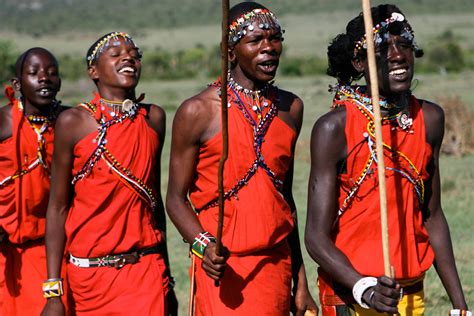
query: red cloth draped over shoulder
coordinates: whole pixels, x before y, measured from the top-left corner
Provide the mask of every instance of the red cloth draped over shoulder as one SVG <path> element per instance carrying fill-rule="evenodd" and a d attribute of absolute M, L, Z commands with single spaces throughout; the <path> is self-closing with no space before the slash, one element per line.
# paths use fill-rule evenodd
<path fill-rule="evenodd" d="M 261 167 L 238 192 L 236 197 L 232 197 L 225 202 L 225 210 L 222 243 L 235 255 L 243 255 L 272 247 L 285 239 L 293 227 L 292 211 L 280 192 L 276 188 L 272 180 Z M 254 135 L 252 127 L 238 108 L 234 101 L 228 111 L 229 154 L 224 169 L 224 191 L 229 190 L 246 174 L 256 158 L 254 146 Z M 190 199 L 194 207 L 199 210 L 218 196 L 218 166 L 222 148 L 222 137 L 220 132 L 200 147 L 198 161 L 196 169 L 196 177 L 190 192 Z M 263 158 L 268 166 L 274 173 L 276 178 L 283 181 L 292 160 L 292 149 L 296 140 L 296 132 L 276 116 L 271 123 L 266 133 L 262 147 Z M 214 206 L 199 212 L 199 220 L 204 229 L 215 236 L 217 232 L 218 207 Z"/>
<path fill-rule="evenodd" d="M 34 240 L 44 237 L 45 231 L 45 216 L 49 197 L 50 183 L 49 172 L 39 165 L 30 172 L 0 186 L 0 226 L 9 234 L 9 241 L 15 244 L 20 244 L 30 240 Z M 38 139 L 36 134 L 25 118 L 18 106 L 18 101 L 12 98 L 13 102 L 6 106 L 11 107 L 12 123 L 12 136 L 0 143 L 0 181 L 25 169 L 37 158 Z M 45 142 L 46 163 L 50 167 L 53 149 L 54 127 L 50 125 L 43 134 Z"/>
<path fill-rule="evenodd" d="M 104 160 L 100 159 L 93 167 L 88 175 L 75 183 L 74 195 L 65 226 L 67 238 L 67 246 L 71 254 L 77 257 L 98 257 L 106 255 L 123 253 L 135 249 L 145 248 L 155 245 L 161 241 L 160 233 L 156 227 L 149 204 L 122 182 L 118 175 L 110 169 Z M 150 188 L 154 188 L 156 154 L 159 144 L 159 139 L 157 133 L 149 127 L 145 119 L 146 108 L 140 107 L 136 116 L 132 119 L 128 119 L 108 127 L 106 137 L 107 141 L 106 146 L 110 152 L 120 164 L 132 172 L 134 176 L 140 179 Z M 78 142 L 74 148 L 73 176 L 79 171 L 97 147 L 96 139 L 98 132 L 94 131 Z M 91 103 L 98 102 L 99 95 Z"/>
<path fill-rule="evenodd" d="M 395 279 L 410 279 L 419 277 L 432 265 L 434 254 L 429 242 L 428 232 L 423 225 L 422 210 L 414 186 L 407 178 L 392 170 L 386 169 L 386 176 L 390 257 L 391 263 L 395 270 Z M 380 215 L 377 167 L 373 164 L 366 179 L 362 183 L 349 207 L 340 217 L 333 237 L 336 245 L 348 258 L 356 270 L 363 275 L 379 276 L 384 274 L 381 236 Z M 418 100 L 412 96 L 410 103 L 410 116 L 413 120 L 413 124 L 409 132 L 404 131 L 397 127 L 393 129 L 391 124 L 383 125 L 383 141 L 394 149 L 399 151 L 406 155 L 419 172 L 420 177 L 425 181 L 429 178 L 426 167 L 432 156 L 432 150 L 430 145 L 426 143 L 425 126 L 422 108 Z M 370 154 L 367 142 L 363 142 L 364 135 L 367 131 L 367 119 L 357 108 L 354 104 L 346 101 L 345 106 L 347 114 L 345 131 L 349 155 L 346 163 L 347 173 L 340 175 L 340 183 L 339 202 L 341 206 L 347 194 L 362 172 Z M 384 160 L 386 168 L 401 170 L 409 174 L 413 169 L 405 160 L 398 156 L 388 157 L 386 150 Z"/>

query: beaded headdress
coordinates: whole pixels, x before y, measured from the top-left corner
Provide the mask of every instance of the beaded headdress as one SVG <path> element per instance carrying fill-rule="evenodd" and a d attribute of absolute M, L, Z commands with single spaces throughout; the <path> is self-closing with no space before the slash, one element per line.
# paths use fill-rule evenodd
<path fill-rule="evenodd" d="M 131 44 L 138 49 L 141 55 L 141 51 L 137 45 L 136 45 L 131 36 L 124 32 L 113 32 L 105 35 L 96 42 L 95 46 L 91 47 L 88 52 L 87 59 L 88 66 L 92 66 L 96 62 L 99 57 L 108 47 L 113 46 L 120 46 L 119 37 L 123 38 L 127 44 Z"/>
<path fill-rule="evenodd" d="M 421 57 L 423 53 L 421 49 L 419 49 L 414 39 L 414 32 L 410 25 L 406 20 L 403 14 L 396 12 L 392 12 L 391 16 L 383 21 L 377 24 L 373 28 L 374 38 L 374 42 L 376 47 L 387 41 L 389 37 L 390 33 L 389 27 L 396 22 L 402 23 L 399 31 L 399 35 L 411 43 L 415 52 L 416 57 Z M 361 50 L 367 49 L 367 36 L 365 33 L 364 36 L 358 41 L 355 44 L 354 52 L 353 57 L 356 58 Z"/>
<path fill-rule="evenodd" d="M 263 8 L 257 8 L 249 12 L 243 14 L 236 19 L 230 24 L 229 29 L 229 33 L 228 42 L 230 47 L 235 46 L 249 31 L 253 31 L 254 27 L 253 23 L 257 21 L 257 27 L 266 30 L 271 29 L 275 29 L 280 32 L 284 34 L 284 30 L 282 30 L 280 23 L 275 15 L 270 10 Z"/>

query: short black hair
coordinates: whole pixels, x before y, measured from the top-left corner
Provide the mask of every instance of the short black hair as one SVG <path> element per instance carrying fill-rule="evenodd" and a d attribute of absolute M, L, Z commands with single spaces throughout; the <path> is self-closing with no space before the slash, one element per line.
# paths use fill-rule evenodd
<path fill-rule="evenodd" d="M 40 47 L 34 47 L 27 50 L 20 55 L 16 61 L 15 66 L 15 77 L 17 77 L 21 82 L 22 73 L 24 66 L 25 63 L 29 56 L 35 52 L 45 52 L 51 56 L 54 60 L 58 66 L 58 62 L 55 56 L 48 50 L 44 48 Z"/>

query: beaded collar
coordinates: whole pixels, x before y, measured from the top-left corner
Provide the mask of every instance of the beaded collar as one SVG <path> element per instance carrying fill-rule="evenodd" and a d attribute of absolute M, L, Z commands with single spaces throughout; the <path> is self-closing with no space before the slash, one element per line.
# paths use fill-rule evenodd
<path fill-rule="evenodd" d="M 373 109 L 372 98 L 369 97 L 362 92 L 367 87 L 355 86 L 337 86 L 330 88 L 336 91 L 333 101 L 332 108 L 336 108 L 344 104 L 345 100 L 356 104 L 359 109 L 364 109 L 364 111 L 369 113 L 373 118 Z M 389 102 L 384 98 L 380 98 L 379 103 L 381 108 L 388 111 L 389 114 L 382 119 L 386 122 L 396 121 L 400 128 L 405 131 L 409 131 L 413 123 L 413 119 L 410 117 L 410 113 L 408 109 Z"/>
<path fill-rule="evenodd" d="M 264 87 L 258 90 L 253 90 L 242 87 L 241 85 L 236 82 L 229 70 L 228 75 L 228 83 L 229 87 L 230 87 L 238 92 L 239 92 L 251 97 L 256 97 L 261 96 L 268 91 L 269 87 L 269 86 L 273 84 L 273 82 L 266 83 Z"/>
<path fill-rule="evenodd" d="M 59 110 L 61 102 L 62 101 L 53 100 L 49 115 L 48 116 L 40 115 L 25 115 L 25 112 L 22 98 L 20 96 L 17 101 L 19 111 L 23 113 L 23 114 L 28 121 L 29 123 L 36 124 L 41 123 L 45 123 L 49 124 L 55 121 L 58 115 Z"/>
<path fill-rule="evenodd" d="M 129 99 L 125 99 L 124 101 L 112 101 L 102 98 L 101 97 L 98 101 L 102 111 L 107 111 L 108 116 L 114 117 L 118 115 L 121 115 L 136 112 L 138 107 L 137 103 Z"/>

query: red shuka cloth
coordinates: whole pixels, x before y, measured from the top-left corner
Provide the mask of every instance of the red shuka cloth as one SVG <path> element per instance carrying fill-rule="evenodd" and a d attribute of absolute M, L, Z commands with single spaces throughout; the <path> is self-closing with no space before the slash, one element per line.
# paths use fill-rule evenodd
<path fill-rule="evenodd" d="M 15 244 L 20 244 L 30 240 L 34 240 L 44 237 L 45 231 L 45 216 L 49 197 L 50 183 L 49 172 L 39 165 L 30 172 L 0 187 L 0 226 L 9 234 L 9 241 Z M 24 169 L 37 158 L 37 152 L 38 144 L 37 135 L 19 109 L 16 101 L 11 107 L 12 119 L 12 136 L 0 143 L 0 181 Z M 54 132 L 52 125 L 43 134 L 46 155 L 45 160 L 49 167 L 52 157 Z"/>
<path fill-rule="evenodd" d="M 268 175 L 261 167 L 256 173 L 238 192 L 236 197 L 226 199 L 222 242 L 230 250 L 231 256 L 220 287 L 216 288 L 213 281 L 202 271 L 200 261 L 196 265 L 196 291 L 197 315 L 229 315 L 247 313 L 257 315 L 287 315 L 289 310 L 291 281 L 291 264 L 290 251 L 286 238 L 293 228 L 294 222 L 291 209 Z M 229 155 L 224 168 L 224 185 L 225 191 L 231 188 L 247 173 L 255 158 L 253 129 L 232 100 L 232 105 L 228 109 Z M 218 133 L 200 148 L 196 176 L 190 194 L 190 200 L 196 209 L 202 208 L 218 196 L 217 174 L 222 147 L 222 133 Z M 292 159 L 292 149 L 296 139 L 296 132 L 276 116 L 267 131 L 262 146 L 262 151 L 265 162 L 279 180 L 283 181 Z M 200 212 L 198 218 L 204 229 L 215 236 L 217 231 L 218 207 L 214 206 Z M 251 114 L 256 118 L 255 113 L 250 109 Z"/>
<path fill-rule="evenodd" d="M 0 189 L 0 225 L 8 235 L 8 240 L 0 245 L 0 315 L 39 315 L 45 303 L 41 287 L 42 283 L 47 277 L 44 241 L 45 227 L 45 217 L 49 195 L 50 185 L 49 173 L 39 164 L 30 172 L 14 180 L 6 182 Z M 11 103 L 6 107 L 11 107 L 12 123 L 12 137 L 0 142 L 0 181 L 24 169 L 37 158 L 38 143 L 36 134 L 18 107 L 18 102 L 11 93 L 10 97 Z M 53 127 L 51 126 L 43 133 L 46 164 L 50 166 L 53 148 Z"/>
<path fill-rule="evenodd" d="M 72 255 L 82 258 L 99 257 L 107 255 L 124 253 L 156 245 L 161 242 L 161 235 L 155 224 L 150 205 L 123 183 L 115 172 L 101 159 L 94 166 L 90 174 L 75 183 L 75 190 L 65 227 L 67 238 L 67 248 Z M 165 279 L 165 264 L 161 255 L 152 254 L 142 257 L 137 264 L 129 264 L 118 270 L 110 267 L 88 268 L 79 268 L 72 264 L 68 264 L 68 277 L 73 298 L 75 311 L 79 314 L 97 315 L 103 313 L 113 313 L 117 315 L 128 314 L 132 305 L 135 313 L 147 315 L 161 315 L 164 311 Z M 150 188 L 154 186 L 156 153 L 159 145 L 159 138 L 155 131 L 149 127 L 145 119 L 146 110 L 141 106 L 135 119 L 127 119 L 108 128 L 106 136 L 106 147 L 122 166 L 131 171 L 134 176 L 140 179 Z M 74 152 L 73 175 L 80 170 L 96 147 L 97 130 L 82 139 L 75 145 Z M 98 104 L 98 97 L 91 102 Z M 100 111 L 99 104 L 96 111 Z"/>
<path fill-rule="evenodd" d="M 431 265 L 434 259 L 434 254 L 429 242 L 428 232 L 423 225 L 422 212 L 414 187 L 406 178 L 394 171 L 386 170 L 386 187 L 388 211 L 388 226 L 390 262 L 395 271 L 395 278 L 399 280 L 419 278 Z M 360 274 L 378 277 L 384 274 L 383 256 L 381 236 L 380 209 L 377 166 L 373 163 L 369 176 L 363 181 L 350 206 L 340 217 L 333 233 L 333 239 L 337 248 L 347 256 L 354 267 Z M 431 146 L 426 141 L 425 126 L 422 108 L 418 100 L 412 96 L 410 106 L 410 116 L 414 121 L 409 133 L 398 128 L 392 129 L 392 125 L 388 124 L 382 127 L 384 142 L 407 156 L 418 170 L 424 182 L 429 178 L 426 168 L 432 156 Z M 363 136 L 367 131 L 367 118 L 348 100 L 345 104 L 347 114 L 345 131 L 349 155 L 346 162 L 347 172 L 340 175 L 339 205 L 343 204 L 344 200 L 363 170 L 370 152 Z M 410 166 L 401 158 L 390 158 L 385 150 L 384 160 L 386 168 L 394 168 L 400 170 L 408 170 Z M 322 272 L 318 277 L 324 279 L 319 284 L 331 284 L 330 279 Z"/>

